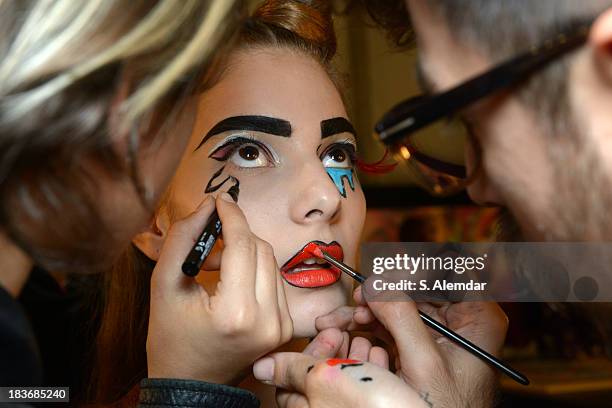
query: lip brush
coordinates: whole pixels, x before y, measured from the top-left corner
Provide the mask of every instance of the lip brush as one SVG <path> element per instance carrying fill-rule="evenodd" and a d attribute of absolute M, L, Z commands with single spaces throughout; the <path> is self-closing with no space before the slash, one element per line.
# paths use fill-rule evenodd
<path fill-rule="evenodd" d="M 528 378 L 508 365 L 445 326 L 441 324 L 434 319 L 419 310 L 419 314 L 423 322 L 428 326 L 449 339 L 477 357 L 495 367 L 520 384 L 525 385 L 529 384 Z M 362 275 L 348 266 L 334 258 L 319 248 L 313 250 L 314 255 L 325 260 L 341 271 L 347 274 L 357 281 L 361 284 L 365 283 L 366 278 Z"/>

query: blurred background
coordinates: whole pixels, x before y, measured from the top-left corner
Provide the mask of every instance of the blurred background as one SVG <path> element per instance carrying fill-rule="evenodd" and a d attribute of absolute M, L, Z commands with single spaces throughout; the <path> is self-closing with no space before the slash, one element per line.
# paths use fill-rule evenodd
<path fill-rule="evenodd" d="M 529 377 L 532 384 L 526 388 L 503 377 L 498 407 L 612 407 L 612 345 L 610 341 L 611 307 L 607 304 L 574 304 L 517 303 L 502 305 L 511 320 L 503 358 Z M 384 154 L 384 149 L 374 137 L 372 130 L 375 123 L 385 111 L 401 100 L 419 93 L 414 68 L 416 50 L 398 52 L 392 49 L 381 32 L 369 21 L 364 11 L 354 1 L 349 8 L 344 0 L 337 3 L 336 31 L 338 35 L 337 68 L 347 76 L 343 90 L 349 114 L 357 130 L 360 156 L 367 162 L 377 162 Z M 500 209 L 479 207 L 472 204 L 465 193 L 443 198 L 431 197 L 419 188 L 412 173 L 400 164 L 392 173 L 380 175 L 358 174 L 367 198 L 368 210 L 362 241 L 368 242 L 408 241 L 465 242 L 496 240 L 499 234 L 498 221 L 501 213 Z M 20 299 L 31 319 L 38 339 L 46 373 L 46 385 L 69 385 L 74 389 L 85 389 L 83 373 L 87 370 L 87 360 L 93 340 L 93 333 L 82 328 L 94 313 L 81 302 L 78 294 L 89 286 L 92 291 L 99 282 L 76 276 L 65 278 L 35 269 Z M 447 149 L 456 148 L 450 141 Z"/>

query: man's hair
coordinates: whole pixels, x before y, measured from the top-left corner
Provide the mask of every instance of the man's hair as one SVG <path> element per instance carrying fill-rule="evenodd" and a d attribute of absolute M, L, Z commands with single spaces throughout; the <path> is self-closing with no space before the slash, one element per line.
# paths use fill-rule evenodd
<path fill-rule="evenodd" d="M 612 5 L 610 0 L 449 0 L 431 0 L 426 3 L 447 22 L 449 30 L 462 43 L 475 47 L 488 56 L 494 64 L 528 50 L 531 46 L 537 46 L 554 39 L 558 35 L 578 25 L 590 22 L 600 13 Z M 572 56 L 568 56 L 551 65 L 531 78 L 517 95 L 543 119 L 542 123 L 549 125 L 555 130 L 554 126 L 568 116 L 567 89 L 568 63 Z M 405 46 L 411 37 L 410 19 L 403 0 L 363 0 L 372 18 L 387 30 L 388 35 L 395 45 Z"/>
<path fill-rule="evenodd" d="M 406 9 L 406 5 L 404 0 L 361 0 L 370 16 L 374 22 L 385 29 L 388 38 L 394 46 L 401 48 L 412 44 L 412 32 L 410 24 L 410 19 Z"/>

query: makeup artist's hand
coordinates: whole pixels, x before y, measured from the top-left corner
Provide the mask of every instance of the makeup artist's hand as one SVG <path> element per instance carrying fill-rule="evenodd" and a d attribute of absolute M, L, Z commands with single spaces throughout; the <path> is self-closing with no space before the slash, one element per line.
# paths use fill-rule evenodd
<path fill-rule="evenodd" d="M 237 382 L 255 360 L 286 342 L 292 337 L 293 329 L 277 264 L 271 246 L 252 233 L 241 210 L 225 192 L 216 199 L 216 207 L 223 226 L 224 247 L 220 262 L 220 280 L 214 293 L 209 293 L 192 278 L 185 276 L 181 271 L 181 265 L 215 207 L 212 197 L 206 199 L 194 213 L 173 225 L 169 232 L 151 280 L 151 303 L 147 347 L 148 377 L 192 379 L 228 384 Z"/>
<path fill-rule="evenodd" d="M 496 383 L 496 372 L 485 363 L 424 325 L 418 314 L 419 309 L 497 357 L 504 341 L 508 323 L 506 316 L 498 305 L 492 302 L 475 302 L 447 303 L 436 305 L 425 303 L 416 304 L 407 296 L 403 301 L 389 302 L 365 301 L 361 287 L 356 289 L 354 297 L 359 306 L 356 308 L 344 307 L 318 319 L 316 324 L 319 331 L 333 326 L 344 330 L 371 331 L 378 337 L 387 342 L 397 350 L 396 367 L 401 378 L 435 406 L 472 407 L 487 407 L 492 405 Z"/>
<path fill-rule="evenodd" d="M 358 337 L 354 338 L 349 350 L 348 343 L 348 333 L 330 328 L 319 333 L 302 353 L 275 353 L 256 362 L 254 366 L 254 376 L 264 382 L 278 386 L 277 403 L 280 408 L 331 408 L 428 407 L 418 394 L 405 385 L 396 375 L 388 371 L 388 356 L 384 350 L 378 347 L 373 347 L 367 339 Z"/>

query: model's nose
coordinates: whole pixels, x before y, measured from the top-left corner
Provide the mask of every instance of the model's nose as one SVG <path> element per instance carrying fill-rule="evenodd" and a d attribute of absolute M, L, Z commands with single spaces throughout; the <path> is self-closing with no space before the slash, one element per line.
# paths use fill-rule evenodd
<path fill-rule="evenodd" d="M 316 161 L 311 164 L 306 165 L 300 170 L 299 186 L 295 191 L 294 195 L 291 199 L 291 207 L 290 211 L 291 217 L 294 222 L 304 224 L 318 222 L 323 222 L 330 223 L 337 217 L 341 209 L 341 195 L 332 178 L 338 179 L 341 186 L 343 182 L 341 175 L 333 176 L 329 175 L 319 161 Z"/>

